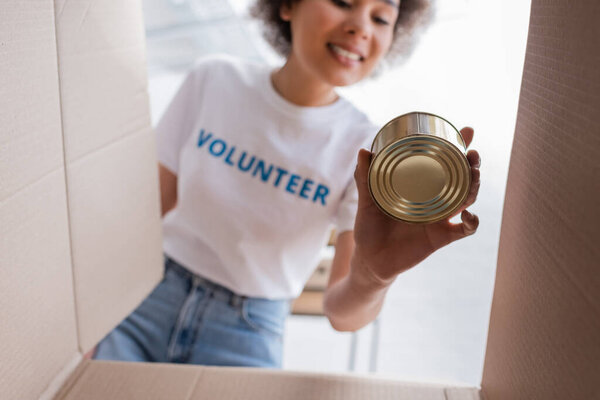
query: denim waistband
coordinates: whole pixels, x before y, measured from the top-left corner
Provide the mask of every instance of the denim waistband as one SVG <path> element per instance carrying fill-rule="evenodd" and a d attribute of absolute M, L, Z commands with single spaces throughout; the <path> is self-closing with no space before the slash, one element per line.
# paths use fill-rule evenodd
<path fill-rule="evenodd" d="M 216 299 L 221 300 L 235 307 L 241 305 L 249 297 L 239 295 L 227 288 L 200 276 L 192 272 L 165 254 L 164 256 L 165 264 L 165 272 L 171 270 L 190 283 L 191 286 L 201 286 L 207 290 Z"/>

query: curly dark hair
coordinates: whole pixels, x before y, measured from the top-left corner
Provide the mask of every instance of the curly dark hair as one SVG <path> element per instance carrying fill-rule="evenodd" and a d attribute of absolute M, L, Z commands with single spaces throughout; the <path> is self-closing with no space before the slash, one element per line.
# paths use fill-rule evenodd
<path fill-rule="evenodd" d="M 398 63 L 408 59 L 416 44 L 420 33 L 429 25 L 433 18 L 434 13 L 433 0 L 400 0 L 399 13 L 394 26 L 394 37 L 392 45 L 385 58 L 388 63 Z M 289 6 L 293 3 L 302 0 L 257 0 L 251 9 L 251 15 L 263 21 L 264 25 L 263 33 L 266 40 L 281 56 L 287 56 L 291 49 L 291 32 L 290 23 L 280 18 L 280 7 L 285 4 Z"/>

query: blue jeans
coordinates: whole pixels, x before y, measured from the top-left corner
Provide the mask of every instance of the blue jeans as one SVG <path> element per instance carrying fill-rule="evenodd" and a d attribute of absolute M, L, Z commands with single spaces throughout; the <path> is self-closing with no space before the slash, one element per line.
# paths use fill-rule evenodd
<path fill-rule="evenodd" d="M 99 343 L 93 359 L 110 360 L 183 363 L 224 366 L 247 366 L 280 368 L 282 361 L 283 336 L 285 320 L 290 310 L 290 301 L 246 297 L 237 295 L 228 289 L 199 277 L 169 258 L 165 256 L 165 277 L 142 304 Z"/>

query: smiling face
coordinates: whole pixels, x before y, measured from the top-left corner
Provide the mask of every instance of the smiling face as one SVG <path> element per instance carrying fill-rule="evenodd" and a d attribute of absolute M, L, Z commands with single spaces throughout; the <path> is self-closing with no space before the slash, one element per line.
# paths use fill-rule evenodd
<path fill-rule="evenodd" d="M 280 15 L 283 20 L 290 22 L 292 41 L 291 51 L 287 62 L 294 62 L 309 76 L 332 86 L 346 86 L 357 82 L 369 75 L 389 49 L 392 42 L 394 25 L 398 15 L 398 0 L 302 0 L 292 3 L 291 7 L 282 8 Z"/>

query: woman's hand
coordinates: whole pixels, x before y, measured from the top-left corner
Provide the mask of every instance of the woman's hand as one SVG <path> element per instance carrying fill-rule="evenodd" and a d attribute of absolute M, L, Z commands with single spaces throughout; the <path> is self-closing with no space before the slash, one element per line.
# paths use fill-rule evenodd
<path fill-rule="evenodd" d="M 475 150 L 471 150 L 466 154 L 471 167 L 471 184 L 470 191 L 465 201 L 453 215 L 444 220 L 429 224 L 412 224 L 392 219 L 384 214 L 373 201 L 368 188 L 368 174 L 372 153 L 366 150 L 361 149 L 358 156 L 358 163 L 355 175 L 359 196 L 358 208 L 354 231 L 355 249 L 353 263 L 353 268 L 358 268 L 372 280 L 382 285 L 389 285 L 399 273 L 406 271 L 420 262 L 438 249 L 452 242 L 473 234 L 477 229 L 479 222 L 478 217 L 466 210 L 476 199 L 480 184 L 480 156 Z M 467 146 L 472 142 L 474 132 L 473 128 L 462 128 L 461 133 Z M 453 224 L 449 220 L 460 212 L 462 223 Z"/>

